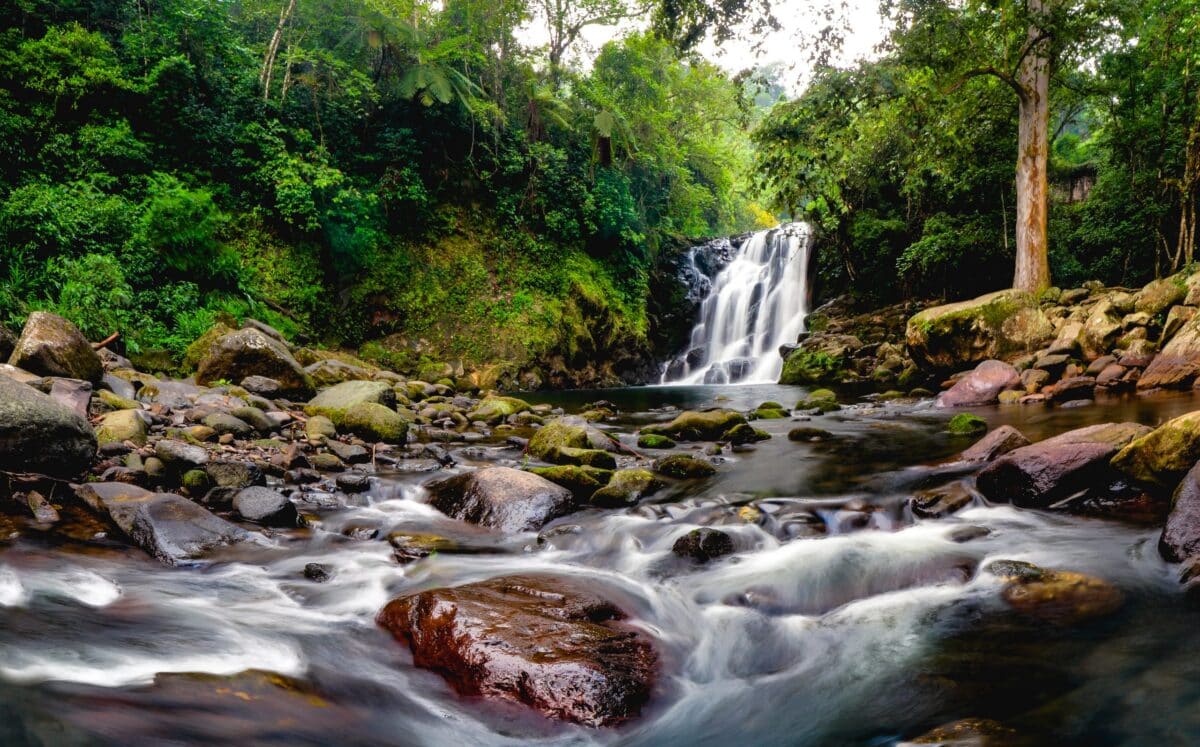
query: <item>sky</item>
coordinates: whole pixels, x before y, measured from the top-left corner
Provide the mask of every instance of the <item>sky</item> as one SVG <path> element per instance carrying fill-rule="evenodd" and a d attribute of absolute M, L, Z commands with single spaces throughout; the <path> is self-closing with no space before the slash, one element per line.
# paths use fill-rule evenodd
<path fill-rule="evenodd" d="M 820 27 L 823 13 L 830 3 L 819 0 L 775 0 L 775 13 L 783 28 L 762 38 L 760 48 L 756 53 L 752 40 L 737 39 L 726 43 L 719 49 L 709 40 L 699 50 L 704 56 L 732 73 L 753 67 L 776 63 L 783 65 L 786 71 L 784 83 L 792 94 L 800 92 L 806 83 L 808 52 L 804 45 L 803 36 Z M 887 28 L 878 13 L 878 0 L 846 0 L 849 30 L 840 56 L 833 61 L 838 64 L 846 64 L 863 57 L 871 57 L 873 47 L 883 40 Z M 585 66 L 604 43 L 621 33 L 623 28 L 608 26 L 593 26 L 584 30 L 584 42 L 574 50 L 575 58 Z M 536 19 L 521 31 L 521 39 L 531 45 L 545 44 L 547 38 L 541 19 Z M 628 28 L 636 28 L 638 24 L 633 22 Z"/>

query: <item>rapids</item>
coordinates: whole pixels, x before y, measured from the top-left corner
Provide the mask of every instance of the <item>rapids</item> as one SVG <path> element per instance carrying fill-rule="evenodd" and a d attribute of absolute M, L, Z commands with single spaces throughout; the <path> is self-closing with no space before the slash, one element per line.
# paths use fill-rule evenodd
<path fill-rule="evenodd" d="M 1180 594 L 1174 570 L 1157 556 L 1157 528 L 980 503 L 942 520 L 914 520 L 904 505 L 916 486 L 971 478 L 949 463 L 965 444 L 943 432 L 947 413 L 910 402 L 854 406 L 811 422 L 839 436 L 832 444 L 794 444 L 785 438 L 793 420 L 758 421 L 774 437 L 751 450 L 726 454 L 711 481 L 677 486 L 630 510 L 589 510 L 562 518 L 538 534 L 501 537 L 451 521 L 422 502 L 427 471 L 384 473 L 349 507 L 320 514 L 318 528 L 275 533 L 269 546 L 237 549 L 204 568 L 169 568 L 122 544 L 39 532 L 13 516 L 0 521 L 0 745 L 168 744 L 519 745 L 889 745 L 943 722 L 964 717 L 995 717 L 1058 745 L 1182 744 L 1200 741 L 1200 626 Z M 579 575 L 617 601 L 659 649 L 661 675 L 644 715 L 622 727 L 596 730 L 544 720 L 522 707 L 456 695 L 438 674 L 412 667 L 408 651 L 375 626 L 374 617 L 387 600 L 402 593 L 531 570 Z M 976 569 L 999 557 L 1096 575 L 1121 587 L 1128 601 L 1116 616 L 1076 630 L 1014 623 L 997 596 L 998 580 Z M 766 385 L 721 388 L 669 387 L 540 395 L 570 412 L 602 396 L 623 411 L 609 427 L 631 446 L 638 426 L 660 416 L 651 407 L 714 405 L 748 409 L 766 399 L 794 403 L 803 389 Z M 982 408 L 992 426 L 1011 422 L 1035 440 L 1085 424 L 1130 419 L 1152 424 L 1200 405 L 1191 394 L 1070 409 Z M 720 526 L 734 536 L 737 554 L 696 567 L 671 555 L 673 540 L 699 525 Z M 402 567 L 383 538 L 395 528 L 444 534 L 460 547 Z M 519 451 L 487 443 L 454 452 L 462 465 L 522 462 Z M 307 563 L 325 564 L 332 577 L 320 585 L 303 577 Z M 247 670 L 277 673 L 262 681 L 214 678 Z M 828 528 L 817 535 L 813 516 Z"/>

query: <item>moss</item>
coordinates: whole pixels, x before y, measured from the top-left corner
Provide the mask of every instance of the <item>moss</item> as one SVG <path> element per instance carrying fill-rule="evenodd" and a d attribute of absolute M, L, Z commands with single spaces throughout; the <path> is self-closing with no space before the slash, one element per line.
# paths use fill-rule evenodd
<path fill-rule="evenodd" d="M 718 440 L 733 426 L 746 422 L 745 416 L 731 410 L 716 409 L 707 411 L 685 411 L 668 423 L 649 426 L 642 429 L 641 434 L 664 435 L 684 441 Z"/>
<path fill-rule="evenodd" d="M 624 469 L 614 473 L 608 485 L 594 492 L 590 499 L 592 504 L 601 507 L 620 507 L 634 505 L 642 498 L 660 490 L 665 484 L 650 471 L 645 469 Z"/>
<path fill-rule="evenodd" d="M 823 351 L 812 351 L 798 349 L 791 352 L 785 360 L 779 383 L 790 385 L 802 385 L 838 381 L 845 377 L 846 360 L 841 356 L 832 355 Z"/>
<path fill-rule="evenodd" d="M 639 448 L 652 449 L 669 449 L 676 447 L 676 442 L 670 438 L 666 436 L 655 434 L 643 434 L 638 437 L 637 444 Z"/>
<path fill-rule="evenodd" d="M 970 436 L 982 434 L 988 430 L 987 422 L 978 416 L 968 413 L 959 413 L 951 418 L 947 425 L 947 431 L 955 435 L 961 435 Z"/>
<path fill-rule="evenodd" d="M 186 373 L 195 372 L 201 360 L 205 358 L 213 344 L 221 337 L 234 331 L 233 327 L 223 324 L 217 324 L 201 335 L 187 346 L 181 364 L 181 370 Z"/>
<path fill-rule="evenodd" d="M 616 461 L 612 454 L 606 451 L 598 449 L 565 447 L 555 447 L 544 454 L 542 458 L 551 463 L 587 466 L 605 469 L 615 469 Z"/>
<path fill-rule="evenodd" d="M 665 476 L 681 479 L 697 479 L 711 476 L 716 473 L 715 467 L 709 462 L 686 455 L 678 454 L 670 456 L 654 461 L 654 471 Z"/>
<path fill-rule="evenodd" d="M 541 459 L 546 459 L 555 450 L 563 448 L 575 448 L 582 449 L 590 446 L 587 428 L 580 422 L 573 422 L 562 418 L 558 418 L 547 423 L 540 428 L 529 441 L 528 448 L 529 453 Z"/>
<path fill-rule="evenodd" d="M 612 470 L 583 465 L 559 465 L 557 466 L 531 468 L 529 471 L 570 490 L 578 498 L 585 500 L 590 498 L 595 491 L 601 488 L 609 482 L 613 475 Z"/>
<path fill-rule="evenodd" d="M 525 401 L 514 397 L 488 396 L 480 402 L 478 406 L 466 416 L 472 421 L 477 420 L 492 423 L 499 422 L 512 415 L 530 410 L 530 405 Z"/>
<path fill-rule="evenodd" d="M 741 423 L 731 428 L 723 435 L 721 440 L 738 445 L 743 444 L 747 444 L 770 439 L 771 437 L 768 433 L 754 428 L 747 423 Z"/>
<path fill-rule="evenodd" d="M 1113 467 L 1140 482 L 1171 488 L 1200 458 L 1200 410 L 1177 417 L 1160 426 L 1148 434 L 1129 443 L 1114 456 L 1111 463 Z"/>
<path fill-rule="evenodd" d="M 342 425 L 351 432 L 367 440 L 401 444 L 406 441 L 408 422 L 396 412 L 383 405 L 371 402 L 361 402 L 346 410 L 342 420 Z"/>

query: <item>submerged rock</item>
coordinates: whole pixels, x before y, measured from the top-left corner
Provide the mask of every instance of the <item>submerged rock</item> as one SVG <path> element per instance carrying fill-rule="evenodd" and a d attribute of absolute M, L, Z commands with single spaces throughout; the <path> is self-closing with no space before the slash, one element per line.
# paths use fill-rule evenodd
<path fill-rule="evenodd" d="M 0 470 L 19 472 L 37 472 L 53 476 L 70 477 L 77 475 L 89 466 L 96 453 L 97 437 L 88 421 L 69 408 L 27 385 L 0 374 Z"/>
<path fill-rule="evenodd" d="M 534 474 L 506 467 L 487 467 L 429 483 L 427 487 L 432 496 L 431 505 L 453 518 L 509 532 L 535 531 L 554 519 L 577 510 L 578 502 L 570 490 Z"/>
<path fill-rule="evenodd" d="M 415 665 L 439 671 L 459 693 L 501 698 L 526 704 L 547 716 L 591 726 L 612 725 L 636 716 L 649 698 L 656 665 L 655 651 L 642 635 L 619 623 L 625 615 L 612 603 L 574 580 L 549 576 L 510 576 L 456 587 L 433 589 L 393 600 L 378 614 L 378 623 L 411 648 Z"/>
<path fill-rule="evenodd" d="M 103 365 L 98 355 L 75 325 L 63 318 L 46 312 L 33 312 L 29 317 L 8 362 L 12 365 L 43 376 L 56 376 L 96 382 L 100 381 L 104 373 Z"/>
<path fill-rule="evenodd" d="M 691 559 L 697 562 L 702 563 L 733 553 L 735 548 L 732 538 L 725 532 L 707 527 L 701 527 L 693 530 L 679 537 L 672 546 L 672 552 L 677 556 Z"/>
<path fill-rule="evenodd" d="M 85 483 L 77 489 L 78 496 L 94 510 L 109 517 L 117 527 L 139 547 L 162 562 L 171 565 L 180 565 L 199 560 L 215 549 L 250 540 L 254 536 L 238 526 L 218 517 L 190 500 L 171 493 L 156 493 L 123 483 Z"/>
<path fill-rule="evenodd" d="M 686 411 L 681 413 L 670 422 L 648 426 L 642 429 L 641 434 L 663 435 L 682 441 L 710 441 L 721 440 L 727 432 L 736 426 L 747 422 L 742 414 L 731 410 L 717 409 L 705 411 Z"/>
<path fill-rule="evenodd" d="M 1111 614 L 1121 607 L 1124 600 L 1123 594 L 1113 585 L 1100 579 L 1075 572 L 1044 569 L 1027 562 L 1000 560 L 987 565 L 987 571 L 1006 581 L 1000 595 L 1014 610 L 1043 622 L 1064 626 L 1074 625 Z"/>

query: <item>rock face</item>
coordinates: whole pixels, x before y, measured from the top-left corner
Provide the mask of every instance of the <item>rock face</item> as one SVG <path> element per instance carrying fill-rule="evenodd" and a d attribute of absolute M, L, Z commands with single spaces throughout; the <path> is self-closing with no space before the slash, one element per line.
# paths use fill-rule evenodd
<path fill-rule="evenodd" d="M 927 370 L 946 371 L 990 359 L 1005 359 L 1019 354 L 1032 353 L 1054 337 L 1054 328 L 1031 295 L 1012 290 L 1002 290 L 976 299 L 929 308 L 915 315 L 908 321 L 906 339 L 909 354 L 917 365 Z"/>
<path fill-rule="evenodd" d="M 1104 485 L 1117 476 L 1108 462 L 1118 450 L 1134 439 L 1147 433 L 1149 428 L 1133 423 L 1092 426 L 1068 432 L 1047 440 L 1013 450 L 985 467 L 977 477 L 977 488 L 988 500 L 1011 503 L 1025 507 L 1044 507 L 1086 488 Z"/>
<path fill-rule="evenodd" d="M 554 519 L 576 510 L 577 502 L 571 491 L 534 474 L 506 467 L 487 467 L 431 483 L 427 486 L 432 496 L 431 505 L 453 518 L 509 532 L 535 531 Z"/>
<path fill-rule="evenodd" d="M 93 509 L 108 516 L 119 529 L 147 553 L 168 565 L 182 565 L 199 560 L 214 549 L 249 540 L 252 536 L 249 532 L 211 513 L 197 504 L 181 496 L 168 493 L 154 493 L 135 486 L 122 483 L 85 483 L 77 489 L 78 496 Z"/>
<path fill-rule="evenodd" d="M 95 456 L 97 445 L 97 438 L 89 422 L 72 410 L 29 386 L 0 375 L 0 469 L 18 472 L 32 471 L 59 477 L 72 477 L 84 470 Z"/>
<path fill-rule="evenodd" d="M 378 623 L 411 648 L 415 665 L 439 671 L 460 694 L 496 697 L 526 704 L 549 717 L 592 726 L 612 725 L 636 716 L 649 698 L 657 660 L 653 648 L 640 634 L 619 623 L 624 616 L 615 605 L 573 581 L 550 576 L 509 576 L 457 587 L 435 589 L 393 600 L 378 614 Z"/>
<path fill-rule="evenodd" d="M 75 325 L 59 316 L 45 312 L 33 312 L 29 317 L 8 362 L 12 365 L 43 376 L 55 376 L 97 382 L 104 376 L 103 365 L 99 357 Z"/>
<path fill-rule="evenodd" d="M 953 387 L 939 395 L 936 402 L 938 407 L 968 407 L 995 403 L 1001 391 L 1018 388 L 1021 383 L 1021 377 L 1017 370 L 1009 364 L 996 360 L 986 360 L 956 382 Z"/>
<path fill-rule="evenodd" d="M 1187 473 L 1174 493 L 1171 511 L 1159 541 L 1159 551 L 1163 558 L 1170 562 L 1182 562 L 1200 553 L 1200 463 Z"/>
<path fill-rule="evenodd" d="M 641 434 L 664 435 L 682 441 L 692 441 L 719 440 L 733 427 L 747 422 L 741 413 L 730 410 L 717 409 L 706 411 L 685 411 L 668 423 L 648 426 L 642 429 Z"/>
<path fill-rule="evenodd" d="M 1127 445 L 1113 458 L 1112 463 L 1115 468 L 1141 482 L 1167 487 L 1171 486 L 1200 459 L 1200 410 L 1173 419 Z"/>
<path fill-rule="evenodd" d="M 1143 373 L 1137 383 L 1137 387 L 1142 390 L 1154 388 L 1186 388 L 1191 386 L 1200 373 L 1200 315 L 1196 315 L 1184 324 L 1175 335 L 1155 357 Z"/>
<path fill-rule="evenodd" d="M 238 382 L 252 375 L 267 377 L 279 381 L 281 393 L 290 396 L 310 396 L 313 389 L 312 381 L 284 344 L 256 328 L 247 328 L 224 335 L 214 342 L 198 365 L 196 379 L 201 386 L 208 386 L 219 380 Z"/>

